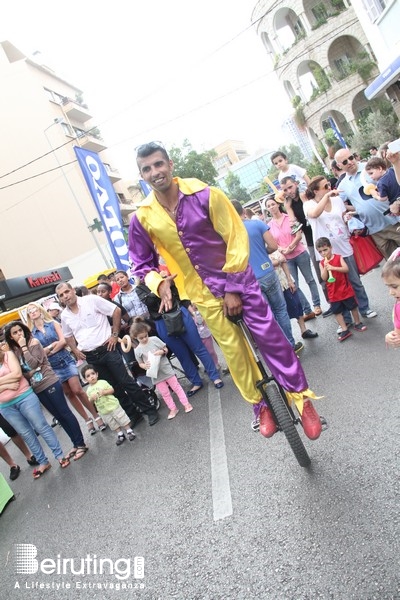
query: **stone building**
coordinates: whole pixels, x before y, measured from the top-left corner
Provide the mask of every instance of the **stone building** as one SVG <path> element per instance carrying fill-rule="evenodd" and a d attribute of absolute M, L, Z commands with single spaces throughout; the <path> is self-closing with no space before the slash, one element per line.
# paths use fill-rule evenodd
<path fill-rule="evenodd" d="M 253 10 L 252 21 L 270 59 L 276 74 L 284 88 L 295 110 L 295 119 L 298 124 L 307 124 L 307 129 L 313 143 L 324 142 L 325 131 L 331 126 L 330 117 L 343 135 L 357 131 L 357 120 L 370 112 L 371 106 L 363 91 L 379 72 L 376 63 L 376 58 L 352 5 L 346 0 L 259 0 Z"/>

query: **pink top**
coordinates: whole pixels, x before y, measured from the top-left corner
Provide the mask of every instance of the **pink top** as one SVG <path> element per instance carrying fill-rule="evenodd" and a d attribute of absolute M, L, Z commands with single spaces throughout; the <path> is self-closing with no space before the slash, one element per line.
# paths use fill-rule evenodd
<path fill-rule="evenodd" d="M 397 301 L 394 307 L 393 314 L 393 318 L 394 326 L 396 330 L 400 330 L 400 301 Z"/>
<path fill-rule="evenodd" d="M 293 241 L 296 235 L 291 233 L 291 226 L 290 221 L 288 215 L 282 213 L 282 220 L 278 221 L 273 218 L 268 222 L 272 236 L 274 237 L 280 247 L 287 248 Z M 286 259 L 295 258 L 306 250 L 306 248 L 301 241 L 297 245 L 295 249 L 291 252 L 285 255 Z"/>
<path fill-rule="evenodd" d="M 16 398 L 30 388 L 30 386 L 28 382 L 22 374 L 19 382 L 19 386 L 17 390 L 6 389 L 0 392 L 0 404 L 8 402 Z M 11 370 L 8 364 L 8 358 L 11 353 L 10 351 L 5 352 L 3 363 L 0 367 L 0 377 L 7 375 L 11 372 Z"/>

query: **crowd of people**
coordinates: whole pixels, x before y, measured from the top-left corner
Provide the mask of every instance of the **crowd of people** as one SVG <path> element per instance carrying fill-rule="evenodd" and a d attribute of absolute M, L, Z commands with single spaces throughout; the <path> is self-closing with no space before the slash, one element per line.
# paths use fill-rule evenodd
<path fill-rule="evenodd" d="M 386 264 L 382 276 L 391 293 L 400 303 L 400 156 L 386 151 L 383 157 L 371 147 L 371 158 L 364 163 L 348 147 L 337 151 L 332 167 L 333 177 L 321 176 L 310 178 L 304 169 L 290 163 L 280 150 L 272 155 L 272 162 L 279 170 L 280 191 L 267 196 L 263 213 L 249 214 L 239 202 L 203 182 L 173 177 L 173 164 L 163 146 L 155 141 L 137 148 L 137 162 L 141 176 L 153 189 L 132 218 L 129 230 L 129 247 L 133 269 L 100 276 L 94 290 L 64 282 L 57 285 L 55 298 L 45 304 L 31 303 L 26 307 L 27 321 L 13 321 L 6 326 L 0 353 L 0 425 L 34 469 L 33 478 L 39 479 L 52 467 L 38 434 L 47 445 L 63 469 L 85 456 L 89 448 L 74 411 L 83 418 L 90 436 L 108 427 L 117 434 L 116 445 L 135 440 L 134 427 L 146 416 L 150 427 L 158 423 L 159 398 L 167 404 L 169 421 L 180 412 L 171 393 L 175 393 L 186 414 L 194 410 L 189 400 L 205 386 L 198 369 L 200 360 L 211 382 L 218 390 L 224 386 L 221 375 L 229 373 L 243 398 L 253 407 L 251 427 L 269 439 L 278 429 L 267 401 L 260 394 L 257 383 L 261 375 L 235 318 L 243 318 L 272 374 L 300 413 L 304 433 L 314 441 L 322 432 L 321 420 L 311 401 L 317 397 L 309 386 L 297 354 L 305 346 L 294 338 L 291 319 L 298 321 L 302 340 L 315 340 L 319 335 L 304 324 L 317 317 L 335 315 L 338 325 L 337 338 L 340 343 L 351 336 L 350 328 L 363 333 L 367 328 L 362 319 L 376 318 L 360 276 L 351 241 L 353 231 L 367 237 Z M 54 429 L 48 424 L 41 406 L 63 427 L 73 447 L 63 451 Z M 387 346 L 400 347 L 400 315 L 396 305 L 393 331 L 386 336 Z M 10 479 L 17 479 L 21 470 L 1 443 L 0 455 L 10 467 Z M 185 391 L 176 377 L 171 360 L 175 355 L 191 387 Z M 178 313 L 180 332 L 170 330 L 165 314 Z M 299 270 L 308 286 L 312 306 L 299 286 Z M 317 281 L 321 286 L 327 306 L 322 308 Z M 123 352 L 121 339 L 128 334 L 129 343 Z M 348 224 L 355 219 L 359 225 L 352 231 Z M 227 364 L 222 373 L 220 354 Z"/>

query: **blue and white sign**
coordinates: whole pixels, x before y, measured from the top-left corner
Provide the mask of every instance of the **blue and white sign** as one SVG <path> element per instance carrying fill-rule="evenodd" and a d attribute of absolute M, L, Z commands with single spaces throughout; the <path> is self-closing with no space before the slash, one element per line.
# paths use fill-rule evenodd
<path fill-rule="evenodd" d="M 330 116 L 328 120 L 329 120 L 330 125 L 336 138 L 339 142 L 343 148 L 347 148 L 347 145 L 336 124 L 332 117 Z"/>
<path fill-rule="evenodd" d="M 141 188 L 145 196 L 148 196 L 149 194 L 152 190 L 151 186 L 146 182 L 144 180 L 140 179 L 139 182 Z"/>
<path fill-rule="evenodd" d="M 74 150 L 86 182 L 101 219 L 114 259 L 116 268 L 127 271 L 130 267 L 129 254 L 127 244 L 124 236 L 120 209 L 117 196 L 103 164 L 97 153 L 74 146 Z"/>
<path fill-rule="evenodd" d="M 364 93 L 367 99 L 371 100 L 381 92 L 385 91 L 400 75 L 400 55 L 365 89 Z"/>

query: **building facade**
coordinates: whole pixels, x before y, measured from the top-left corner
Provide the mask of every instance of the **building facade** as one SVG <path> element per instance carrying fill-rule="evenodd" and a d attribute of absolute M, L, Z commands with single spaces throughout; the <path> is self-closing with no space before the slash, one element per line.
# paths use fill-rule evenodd
<path fill-rule="evenodd" d="M 226 174 L 232 165 L 248 157 L 249 155 L 242 141 L 234 140 L 228 140 L 214 147 L 213 149 L 217 155 L 213 159 L 213 164 L 219 175 L 223 175 Z"/>
<path fill-rule="evenodd" d="M 1 150 L 0 216 L 2 225 L 2 234 L 0 240 L 0 266 L 6 278 L 19 277 L 27 273 L 35 273 L 65 266 L 70 268 L 74 283 L 79 284 L 90 274 L 112 266 L 111 253 L 99 223 L 99 217 L 75 156 L 74 145 L 97 152 L 105 166 L 120 202 L 124 221 L 128 225 L 128 214 L 133 211 L 129 193 L 111 160 L 92 115 L 82 100 L 82 91 L 60 77 L 49 68 L 27 57 L 9 42 L 0 42 L 0 81 L 1 85 L 0 106 L 2 139 Z"/>
<path fill-rule="evenodd" d="M 400 118 L 400 4 L 397 0 L 352 0 L 353 5 L 377 58 L 380 74 L 367 88 L 365 92 L 366 97 L 370 100 L 381 97 L 388 97 L 398 117 Z"/>
<path fill-rule="evenodd" d="M 371 111 L 370 102 L 364 94 L 365 89 L 379 73 L 376 57 L 353 6 L 346 0 L 259 0 L 253 11 L 252 20 L 278 77 L 294 107 L 296 123 L 301 126 L 306 124 L 313 144 L 324 143 L 324 133 L 330 127 L 329 120 L 330 116 L 343 135 L 357 131 L 357 120 Z"/>
<path fill-rule="evenodd" d="M 257 194 L 263 182 L 264 178 L 268 173 L 272 165 L 270 158 L 273 150 L 262 150 L 230 166 L 229 171 L 239 178 L 241 186 L 247 190 L 250 195 Z M 228 191 L 225 182 L 227 174 L 216 178 L 221 188 L 226 192 Z"/>

